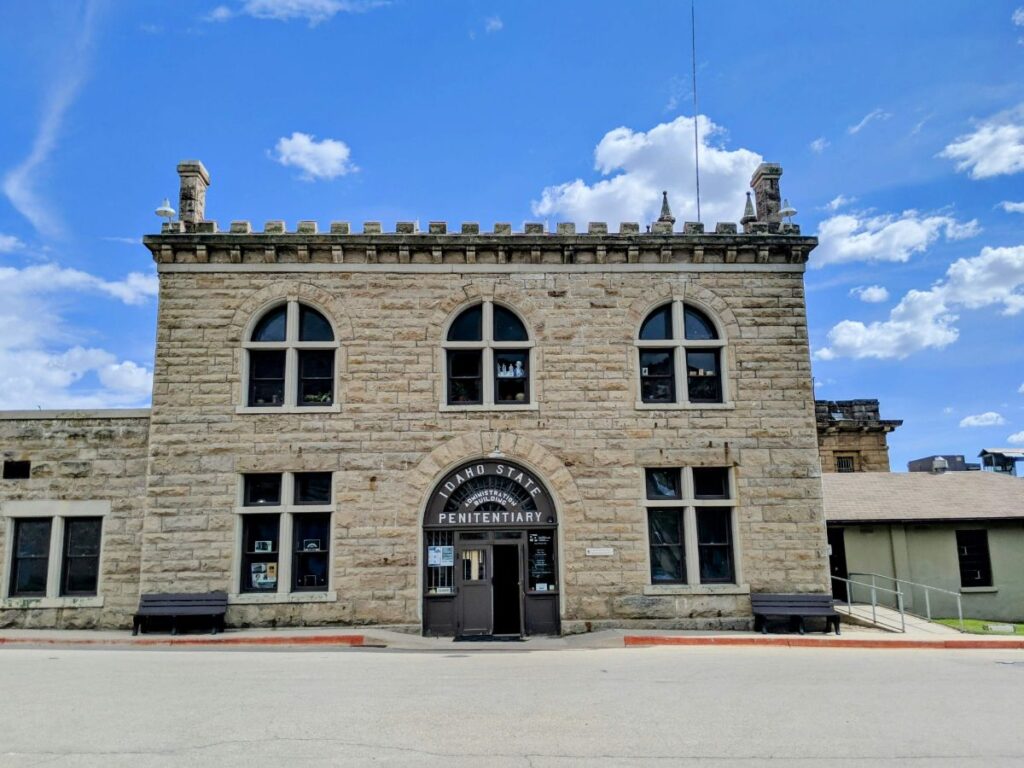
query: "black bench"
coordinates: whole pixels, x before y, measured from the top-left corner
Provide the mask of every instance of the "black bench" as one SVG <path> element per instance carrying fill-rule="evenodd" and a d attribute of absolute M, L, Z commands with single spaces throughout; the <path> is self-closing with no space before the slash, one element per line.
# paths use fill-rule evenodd
<path fill-rule="evenodd" d="M 137 635 L 144 627 L 144 623 L 170 623 L 171 634 L 177 634 L 183 620 L 192 625 L 199 623 L 209 623 L 212 635 L 224 630 L 225 615 L 227 608 L 227 594 L 223 591 L 195 594 L 141 594 L 139 608 L 133 619 L 132 635 Z"/>
<path fill-rule="evenodd" d="M 836 636 L 840 634 L 839 615 L 834 608 L 832 596 L 827 594 L 751 594 L 751 601 L 754 618 L 754 629 L 767 634 L 768 618 L 788 618 L 791 626 L 795 625 L 801 635 L 805 630 L 804 621 L 805 617 L 825 617 L 825 634 L 834 626 Z"/>

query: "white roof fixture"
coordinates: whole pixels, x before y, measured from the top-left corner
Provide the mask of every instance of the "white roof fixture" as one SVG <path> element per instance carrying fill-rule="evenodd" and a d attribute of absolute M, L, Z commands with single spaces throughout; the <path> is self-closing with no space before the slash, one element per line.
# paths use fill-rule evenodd
<path fill-rule="evenodd" d="M 788 199 L 784 199 L 782 207 L 778 215 L 786 219 L 788 223 L 792 223 L 790 219 L 798 213 L 789 203 Z"/>
<path fill-rule="evenodd" d="M 944 473 L 948 468 L 948 461 L 943 456 L 939 455 L 934 458 L 932 462 L 932 472 L 936 474 Z"/>
<path fill-rule="evenodd" d="M 170 207 L 169 199 L 165 197 L 163 203 L 156 209 L 155 214 L 160 217 L 165 219 L 169 222 L 173 219 L 176 214 L 176 211 Z"/>

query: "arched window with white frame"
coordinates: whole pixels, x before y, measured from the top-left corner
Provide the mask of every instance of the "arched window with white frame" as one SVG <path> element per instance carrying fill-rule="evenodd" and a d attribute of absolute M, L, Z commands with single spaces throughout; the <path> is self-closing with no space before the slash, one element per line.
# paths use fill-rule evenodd
<path fill-rule="evenodd" d="M 647 405 L 698 405 L 724 403 L 726 393 L 724 365 L 726 354 L 725 343 L 715 323 L 708 314 L 692 305 L 679 300 L 673 300 L 656 307 L 645 317 L 635 342 L 638 349 L 640 403 Z"/>
<path fill-rule="evenodd" d="M 329 320 L 317 309 L 293 299 L 267 309 L 254 324 L 243 345 L 245 350 L 246 406 L 252 408 L 312 408 L 333 407 L 337 400 L 336 383 L 337 342 L 335 332 Z"/>
<path fill-rule="evenodd" d="M 444 346 L 445 368 L 445 404 L 455 407 L 504 407 L 527 406 L 532 402 L 533 343 L 523 321 L 509 308 L 489 300 L 485 300 L 461 310 L 448 325 Z"/>

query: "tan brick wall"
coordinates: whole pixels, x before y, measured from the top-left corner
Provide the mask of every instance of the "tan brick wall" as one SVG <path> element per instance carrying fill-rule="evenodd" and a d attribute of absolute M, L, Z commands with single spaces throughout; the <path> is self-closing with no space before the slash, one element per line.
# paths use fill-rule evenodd
<path fill-rule="evenodd" d="M 880 472 L 890 472 L 890 466 L 887 441 L 887 433 L 883 431 L 844 431 L 840 430 L 819 433 L 819 449 L 823 472 L 836 472 L 836 456 L 854 456 L 855 471 Z"/>
<path fill-rule="evenodd" d="M 99 415 L 85 417 L 67 414 L 59 418 L 0 418 L 0 453 L 6 459 L 32 461 L 30 480 L 0 480 L 0 505 L 14 500 L 109 500 L 112 509 L 103 521 L 101 563 L 102 607 L 29 609 L 0 609 L 0 626 L 63 627 L 131 626 L 131 614 L 137 606 L 146 481 L 148 418 Z M 9 519 L 0 516 L 0 552 L 8 552 Z M 9 594 L 10 564 L 6 557 L 1 581 L 4 599 Z M 29 607 L 36 601 L 25 599 L 16 601 Z"/>
<path fill-rule="evenodd" d="M 560 538 L 565 627 L 611 622 L 679 626 L 743 625 L 749 615 L 749 602 L 743 595 L 643 595 L 649 576 L 641 467 L 655 465 L 736 465 L 740 540 L 737 549 L 744 581 L 757 590 L 827 590 L 824 526 L 801 273 L 796 271 L 546 272 L 539 265 L 534 272 L 489 273 L 370 271 L 162 273 L 150 452 L 149 507 L 144 526 L 142 591 L 228 589 L 235 568 L 235 506 L 240 472 L 332 470 L 336 473 L 337 511 L 333 545 L 336 603 L 231 607 L 230 621 L 255 623 L 385 623 L 419 627 L 420 523 L 426 496 L 445 468 L 487 454 L 499 440 L 507 459 L 525 462 L 548 484 L 560 507 Z M 235 412 L 242 399 L 240 344 L 245 326 L 262 307 L 287 297 L 308 301 L 326 311 L 340 332 L 342 353 L 338 413 L 255 415 Z M 536 411 L 443 412 L 442 324 L 459 306 L 484 295 L 506 303 L 524 315 L 536 344 Z M 672 296 L 696 300 L 718 316 L 728 335 L 728 371 L 733 409 L 637 410 L 635 333 L 645 312 Z M 587 546 L 613 546 L 614 558 L 586 558 Z"/>

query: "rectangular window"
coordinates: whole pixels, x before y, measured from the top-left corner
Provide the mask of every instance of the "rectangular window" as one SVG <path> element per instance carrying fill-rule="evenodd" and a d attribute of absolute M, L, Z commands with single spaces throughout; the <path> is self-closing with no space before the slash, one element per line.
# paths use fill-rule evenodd
<path fill-rule="evenodd" d="M 326 591 L 329 577 L 330 525 L 330 513 L 311 513 L 293 515 L 293 591 Z"/>
<path fill-rule="evenodd" d="M 850 456 L 836 456 L 836 472 L 844 473 L 851 473 L 855 471 L 855 466 L 854 457 Z"/>
<path fill-rule="evenodd" d="M 31 463 L 30 461 L 17 461 L 9 460 L 3 462 L 2 473 L 2 479 L 8 480 L 29 479 Z"/>
<path fill-rule="evenodd" d="M 454 593 L 454 531 L 426 531 L 427 558 L 426 593 L 434 595 L 449 595 Z"/>
<path fill-rule="evenodd" d="M 495 350 L 494 355 L 495 377 L 495 402 L 501 404 L 521 404 L 529 402 L 528 381 L 529 352 L 526 350 L 500 351 Z"/>
<path fill-rule="evenodd" d="M 707 350 L 695 351 L 687 350 L 686 355 L 688 393 L 690 403 L 714 403 L 722 401 L 722 389 L 719 371 L 719 350 Z"/>
<path fill-rule="evenodd" d="M 298 350 L 298 356 L 299 378 L 298 383 L 298 406 L 327 406 L 333 404 L 334 356 L 334 350 Z"/>
<path fill-rule="evenodd" d="M 482 404 L 482 350 L 447 350 L 448 375 L 448 404 Z"/>
<path fill-rule="evenodd" d="M 244 476 L 244 506 L 266 506 L 279 505 L 281 501 L 281 488 L 282 474 L 249 474 Z"/>
<path fill-rule="evenodd" d="M 284 403 L 285 389 L 286 350 L 249 350 L 250 378 L 249 406 L 254 407 L 280 406 Z"/>
<path fill-rule="evenodd" d="M 98 583 L 102 521 L 100 517 L 84 518 L 65 518 L 61 589 L 61 595 L 68 596 L 96 595 Z"/>
<path fill-rule="evenodd" d="M 15 519 L 10 596 L 45 596 L 47 592 L 47 577 L 51 539 L 52 519 L 48 518 L 30 519 Z"/>
<path fill-rule="evenodd" d="M 644 403 L 672 403 L 676 401 L 675 386 L 674 359 L 674 349 L 640 349 L 641 397 Z"/>
<path fill-rule="evenodd" d="M 240 584 L 242 592 L 276 592 L 278 583 L 280 516 L 275 514 L 249 514 L 243 516 L 242 529 L 243 552 L 241 560 L 242 567 Z"/>
<path fill-rule="evenodd" d="M 993 583 L 987 534 L 987 530 L 957 530 L 956 539 L 961 583 L 961 587 L 990 587 Z"/>
<path fill-rule="evenodd" d="M 294 503 L 298 505 L 327 505 L 331 504 L 332 488 L 332 472 L 308 472 L 294 474 Z"/>
<path fill-rule="evenodd" d="M 731 469 L 726 467 L 645 468 L 645 505 L 647 514 L 651 576 L 651 584 L 732 584 L 737 582 L 733 527 L 734 499 Z"/>

